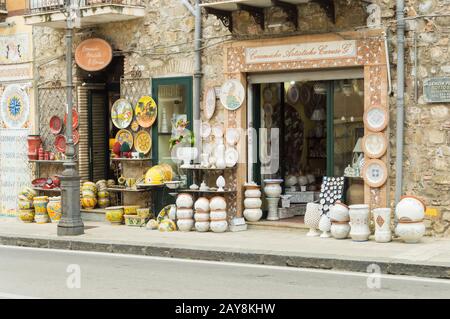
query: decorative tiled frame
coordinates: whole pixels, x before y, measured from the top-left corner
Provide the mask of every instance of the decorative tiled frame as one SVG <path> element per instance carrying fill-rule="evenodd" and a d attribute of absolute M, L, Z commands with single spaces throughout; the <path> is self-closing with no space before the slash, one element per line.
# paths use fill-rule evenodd
<path fill-rule="evenodd" d="M 224 63 L 226 79 L 240 79 L 243 85 L 247 88 L 246 77 L 247 73 L 291 71 L 363 67 L 364 71 L 365 95 L 365 110 L 374 105 L 380 105 L 388 110 L 388 96 L 387 59 L 383 30 L 371 30 L 367 31 L 348 32 L 318 35 L 309 35 L 266 40 L 238 41 L 224 46 L 225 59 Z M 355 40 L 357 48 L 356 57 L 348 58 L 336 58 L 317 60 L 302 60 L 287 62 L 245 64 L 245 48 L 301 43 L 324 42 L 343 40 Z M 388 200 L 388 180 L 386 184 L 379 188 L 372 188 L 365 184 L 365 202 L 373 208 L 386 207 Z M 229 127 L 247 127 L 247 120 L 246 107 L 242 107 L 236 111 L 226 111 L 228 114 L 225 125 Z M 243 196 L 240 190 L 245 182 L 247 174 L 247 167 L 245 163 L 239 165 L 236 177 L 236 183 L 238 187 L 237 204 L 237 215 L 242 217 L 242 206 Z M 239 150 L 242 157 L 247 159 L 247 149 L 245 143 L 246 139 L 241 139 Z M 388 165 L 388 153 L 380 159 Z"/>

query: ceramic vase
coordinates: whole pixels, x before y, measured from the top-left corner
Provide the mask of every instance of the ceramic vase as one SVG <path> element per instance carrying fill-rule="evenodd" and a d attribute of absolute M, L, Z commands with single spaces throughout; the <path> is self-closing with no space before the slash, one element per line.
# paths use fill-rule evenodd
<path fill-rule="evenodd" d="M 381 243 L 386 243 L 392 241 L 392 234 L 390 226 L 391 220 L 391 208 L 377 208 L 372 211 L 373 216 L 375 224 L 375 241 Z"/>
<path fill-rule="evenodd" d="M 61 201 L 61 197 L 53 197 L 49 199 L 49 202 L 47 206 L 47 211 L 50 218 L 52 222 L 57 222 L 61 219 L 62 213 Z"/>
<path fill-rule="evenodd" d="M 322 238 L 327 238 L 331 237 L 330 233 L 331 227 L 331 221 L 329 217 L 325 214 L 324 213 L 321 217 L 319 224 L 319 230 L 323 232 L 322 233 L 320 236 Z"/>
<path fill-rule="evenodd" d="M 306 226 L 310 229 L 308 233 L 307 234 L 308 237 L 316 237 L 320 235 L 320 232 L 316 231 L 319 227 L 319 223 L 321 218 L 321 214 L 319 210 L 319 204 L 313 203 L 308 203 L 307 206 L 304 221 Z"/>
<path fill-rule="evenodd" d="M 350 223 L 351 228 L 350 235 L 353 241 L 368 241 L 370 235 L 369 220 L 369 205 L 352 205 L 349 207 Z"/>
<path fill-rule="evenodd" d="M 281 183 L 284 181 L 280 179 L 279 180 L 275 179 L 264 180 L 265 185 L 264 190 L 268 204 L 268 211 L 269 209 L 267 220 L 275 221 L 279 220 L 278 207 L 280 199 L 282 192 Z"/>

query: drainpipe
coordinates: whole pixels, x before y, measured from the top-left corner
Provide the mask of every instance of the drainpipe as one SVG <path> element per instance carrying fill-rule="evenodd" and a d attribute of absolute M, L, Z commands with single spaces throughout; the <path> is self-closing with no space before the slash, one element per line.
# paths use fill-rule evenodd
<path fill-rule="evenodd" d="M 403 187 L 403 156 L 404 124 L 404 90 L 405 82 L 404 84 L 405 76 L 404 54 L 405 44 L 405 31 L 404 8 L 404 0 L 397 0 L 396 8 L 397 22 L 397 114 L 396 157 L 396 177 L 395 200 L 395 205 L 399 202 L 402 195 Z"/>

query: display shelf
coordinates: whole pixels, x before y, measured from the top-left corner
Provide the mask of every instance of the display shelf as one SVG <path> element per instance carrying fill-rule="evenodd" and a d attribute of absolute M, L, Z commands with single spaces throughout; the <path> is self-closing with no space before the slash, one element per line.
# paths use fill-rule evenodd
<path fill-rule="evenodd" d="M 40 164 L 38 163 L 55 164 L 62 164 L 67 163 L 70 161 L 62 160 L 29 160 L 30 163 L 36 163 Z"/>
<path fill-rule="evenodd" d="M 205 191 L 198 190 L 184 189 L 179 189 L 181 190 L 176 190 L 180 193 L 190 193 L 207 194 L 230 194 L 238 192 L 235 190 L 231 190 L 217 191 L 213 190 Z"/>
<path fill-rule="evenodd" d="M 107 191 L 112 192 L 125 192 L 134 193 L 141 193 L 149 191 L 149 189 L 141 188 L 143 189 L 138 189 L 120 188 L 107 188 Z"/>
<path fill-rule="evenodd" d="M 48 192 L 57 193 L 61 193 L 62 190 L 59 188 L 49 189 L 45 189 L 41 187 L 33 187 L 33 190 L 41 192 Z"/>
<path fill-rule="evenodd" d="M 235 169 L 236 166 L 229 168 L 231 167 L 222 168 L 224 169 L 216 168 L 206 168 L 199 165 L 192 165 L 194 166 L 186 167 L 180 167 L 180 169 L 193 170 L 211 171 L 222 171 L 231 170 Z"/>
<path fill-rule="evenodd" d="M 111 158 L 112 161 L 116 161 L 121 162 L 119 161 L 126 162 L 140 162 L 153 161 L 153 159 L 151 158 L 136 159 L 122 158 Z"/>

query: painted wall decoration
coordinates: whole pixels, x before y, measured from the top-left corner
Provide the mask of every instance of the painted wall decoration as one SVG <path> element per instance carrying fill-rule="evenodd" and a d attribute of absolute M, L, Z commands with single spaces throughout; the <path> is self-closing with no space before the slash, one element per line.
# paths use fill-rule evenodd
<path fill-rule="evenodd" d="M 242 104 L 245 99 L 246 93 L 244 88 L 240 81 L 236 80 L 229 80 L 222 85 L 220 97 L 221 102 L 226 109 L 231 110 L 236 110 L 240 108 Z"/>
<path fill-rule="evenodd" d="M 2 95 L 0 103 L 0 118 L 3 122 L 3 126 L 6 128 L 23 128 L 27 122 L 29 118 L 30 108 L 30 102 L 29 97 L 26 91 L 20 85 L 16 84 L 11 85 L 7 86 Z"/>
<path fill-rule="evenodd" d="M 17 195 L 22 188 L 31 184 L 31 173 L 28 166 L 27 147 L 27 143 L 28 129 L 0 129 L 0 215 L 14 216 L 17 211 Z"/>
<path fill-rule="evenodd" d="M 30 41 L 29 34 L 25 33 L 20 33 L 12 35 L 0 35 L 0 64 L 9 64 L 29 62 L 30 58 Z"/>

